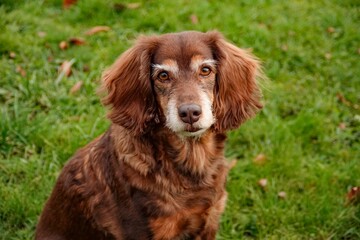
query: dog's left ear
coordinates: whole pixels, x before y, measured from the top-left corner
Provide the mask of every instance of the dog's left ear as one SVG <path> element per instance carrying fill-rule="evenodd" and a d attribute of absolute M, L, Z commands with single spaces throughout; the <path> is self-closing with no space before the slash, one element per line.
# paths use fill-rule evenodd
<path fill-rule="evenodd" d="M 214 56 L 218 62 L 216 85 L 214 91 L 214 102 L 213 106 L 214 112 L 216 118 L 215 129 L 220 132 L 237 128 L 246 120 L 255 115 L 258 110 L 262 108 L 262 104 L 260 102 L 261 96 L 261 92 L 257 83 L 257 78 L 262 76 L 259 61 L 251 54 L 245 50 L 239 48 L 225 40 L 219 32 L 210 32 L 208 34 L 210 47 L 212 46 Z"/>
<path fill-rule="evenodd" d="M 115 124 L 122 126 L 130 131 L 131 134 L 138 135 L 145 133 L 156 119 L 156 104 L 150 79 L 151 63 L 151 57 L 157 42 L 157 37 L 141 37 L 134 46 L 122 54 L 117 60 L 103 75 L 103 88 L 108 94 L 102 99 L 103 105 L 110 105 L 111 109 L 108 115 L 109 119 Z"/>

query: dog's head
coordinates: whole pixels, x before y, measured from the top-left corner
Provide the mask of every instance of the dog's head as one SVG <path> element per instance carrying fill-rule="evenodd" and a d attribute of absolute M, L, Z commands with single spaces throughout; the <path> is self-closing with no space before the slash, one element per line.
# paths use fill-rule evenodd
<path fill-rule="evenodd" d="M 103 80 L 108 94 L 103 100 L 104 104 L 113 106 L 108 116 L 112 122 L 128 129 L 135 135 L 143 134 L 156 125 L 161 124 L 181 136 L 199 136 L 210 128 L 220 132 L 236 128 L 243 122 L 255 114 L 262 106 L 260 102 L 260 92 L 255 78 L 259 75 L 259 63 L 251 54 L 229 43 L 217 32 L 200 33 L 191 31 L 179 33 L 147 37 L 141 37 L 134 46 L 121 55 L 111 68 L 104 73 Z"/>

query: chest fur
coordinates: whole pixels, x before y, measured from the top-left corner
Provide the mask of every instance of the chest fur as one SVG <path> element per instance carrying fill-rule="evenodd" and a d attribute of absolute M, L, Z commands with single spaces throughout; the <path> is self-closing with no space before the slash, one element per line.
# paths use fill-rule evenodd
<path fill-rule="evenodd" d="M 152 233 L 154 240 L 159 239 L 197 239 L 194 237 L 201 236 L 206 229 L 217 229 L 218 221 L 220 216 L 224 209 L 226 198 L 226 191 L 222 188 L 199 187 L 187 189 L 177 193 L 160 191 L 147 192 L 137 189 L 133 189 L 132 199 L 136 205 L 136 209 L 140 211 L 142 215 L 146 217 L 149 229 Z M 203 240 L 208 238 L 199 238 Z"/>
<path fill-rule="evenodd" d="M 176 138 L 167 137 L 166 139 L 159 137 L 154 143 L 129 146 L 128 142 L 118 143 L 118 155 L 122 171 L 122 175 L 130 188 L 129 192 L 134 206 L 145 218 L 154 240 L 159 239 L 194 239 L 207 229 L 217 229 L 218 222 L 220 215 L 223 211 L 226 197 L 225 186 L 227 167 L 223 154 L 223 136 L 208 135 L 204 139 L 184 142 Z"/>

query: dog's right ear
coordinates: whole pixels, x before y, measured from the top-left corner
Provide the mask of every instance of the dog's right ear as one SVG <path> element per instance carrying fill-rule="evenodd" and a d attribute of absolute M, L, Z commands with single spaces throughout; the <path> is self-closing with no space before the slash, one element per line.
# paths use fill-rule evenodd
<path fill-rule="evenodd" d="M 121 125 L 130 131 L 134 135 L 139 135 L 146 132 L 157 116 L 156 109 L 156 103 L 152 88 L 150 79 L 151 65 L 151 56 L 157 45 L 157 37 L 141 37 L 134 46 L 122 54 L 117 60 L 103 75 L 103 89 L 108 93 L 102 100 L 103 104 L 112 106 L 108 115 L 109 119 L 115 124 Z"/>

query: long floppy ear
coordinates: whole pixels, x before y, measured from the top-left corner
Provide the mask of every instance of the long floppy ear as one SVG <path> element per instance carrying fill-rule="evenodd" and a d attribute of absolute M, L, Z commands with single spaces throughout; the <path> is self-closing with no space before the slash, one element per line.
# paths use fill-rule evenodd
<path fill-rule="evenodd" d="M 261 73 L 259 61 L 252 55 L 248 52 L 235 46 L 224 39 L 220 33 L 216 32 L 209 32 L 210 43 L 213 47 L 213 53 L 218 62 L 216 85 L 214 91 L 214 102 L 213 106 L 215 116 L 217 120 L 215 124 L 215 130 L 222 132 L 239 127 L 244 121 L 255 115 L 258 110 L 262 108 L 262 104 L 260 103 L 261 93 L 257 83 L 257 77 L 261 77 Z"/>
<path fill-rule="evenodd" d="M 130 131 L 134 135 L 138 135 L 146 132 L 151 125 L 156 119 L 156 104 L 150 80 L 151 60 L 152 51 L 156 48 L 156 37 L 141 37 L 134 46 L 122 54 L 117 60 L 103 75 L 103 88 L 109 93 L 102 100 L 103 104 L 112 106 L 108 115 L 109 119 L 115 124 L 121 125 Z"/>

